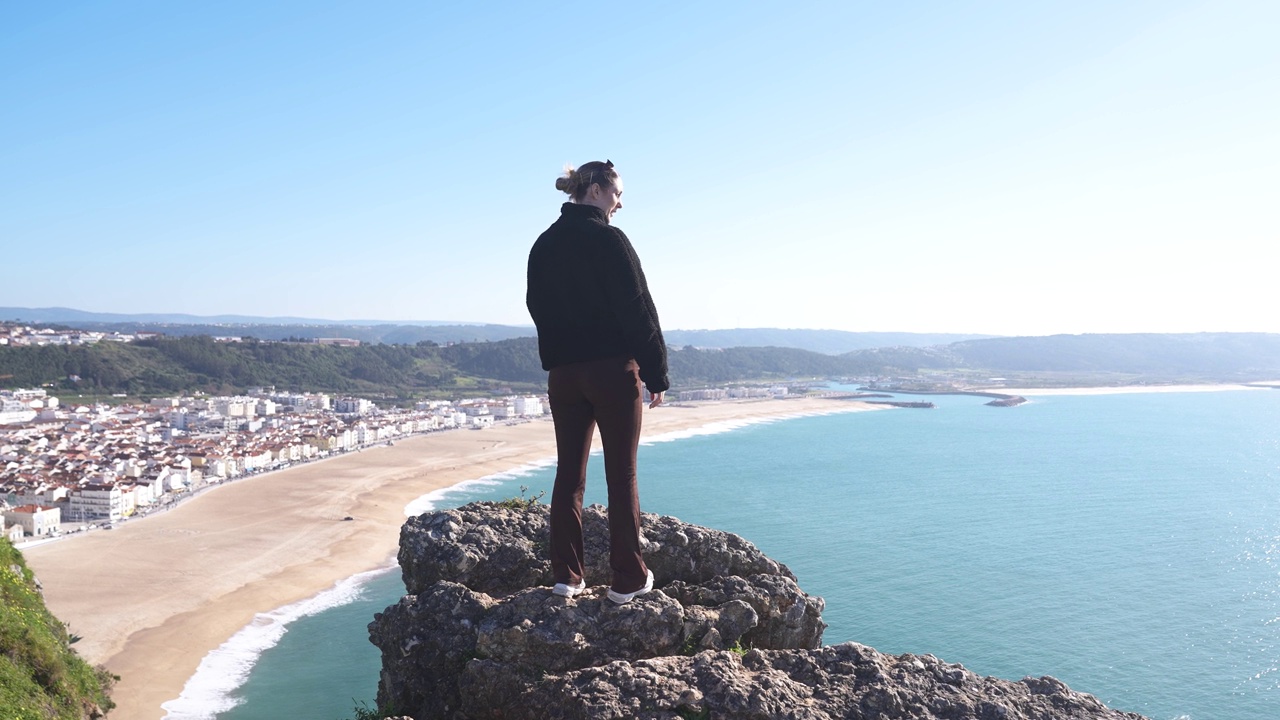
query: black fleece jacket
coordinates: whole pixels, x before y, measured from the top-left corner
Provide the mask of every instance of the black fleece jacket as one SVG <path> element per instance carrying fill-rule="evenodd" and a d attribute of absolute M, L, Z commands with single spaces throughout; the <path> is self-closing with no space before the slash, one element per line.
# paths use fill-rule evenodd
<path fill-rule="evenodd" d="M 545 370 L 572 363 L 622 356 L 632 357 L 638 362 L 640 378 L 651 393 L 664 392 L 669 388 L 666 347 L 640 261 L 625 234 L 608 223 L 603 210 L 587 204 L 564 203 L 560 217 L 536 241 L 529 255 L 526 303 L 538 332 L 540 357 Z"/>

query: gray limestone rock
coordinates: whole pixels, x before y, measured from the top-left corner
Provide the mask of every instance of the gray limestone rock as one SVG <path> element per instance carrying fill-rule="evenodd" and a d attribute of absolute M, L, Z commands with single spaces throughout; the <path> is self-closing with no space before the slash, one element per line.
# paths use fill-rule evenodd
<path fill-rule="evenodd" d="M 705 651 L 693 657 L 663 657 L 629 663 L 620 661 L 549 676 L 531 685 L 515 706 L 531 710 L 477 715 L 473 717 L 520 719 L 607 720 L 707 717 L 729 720 L 815 720 L 900 718 L 918 720 L 1140 720 L 1138 715 L 1108 709 L 1091 696 L 1074 692 L 1051 677 L 1014 682 L 982 677 L 929 656 L 890 656 L 853 642 L 811 650 L 752 650 L 745 653 Z"/>
<path fill-rule="evenodd" d="M 455 509 L 432 512 L 409 519 L 402 528 L 398 558 L 408 593 L 419 593 L 438 580 L 449 580 L 496 597 L 528 588 L 552 583 L 549 555 L 549 508 L 541 503 L 525 508 L 509 508 L 497 503 L 479 502 Z M 796 580 L 788 568 L 764 555 L 753 544 L 734 534 L 682 522 L 675 518 L 646 513 L 642 514 L 643 550 L 646 562 L 660 584 L 679 580 L 697 583 L 728 575 L 777 575 Z M 584 508 L 583 519 L 587 582 L 592 585 L 610 583 L 607 511 L 600 505 Z"/>
<path fill-rule="evenodd" d="M 378 691 L 379 707 L 394 707 L 399 711 L 412 711 L 414 718 L 449 718 L 461 705 L 457 679 L 469 661 L 476 658 L 476 626 L 495 602 L 492 598 L 455 583 L 440 581 L 421 594 L 405 596 L 396 604 L 376 615 L 369 628 L 371 642 L 382 650 L 382 666 Z"/>
<path fill-rule="evenodd" d="M 409 520 L 402 531 L 400 558 L 409 595 L 374 618 L 369 635 L 384 657 L 377 702 L 415 720 L 572 720 L 713 718 L 717 720 L 920 718 L 924 720 L 1136 720 L 1141 716 L 1115 711 L 1049 677 L 1014 682 L 984 677 L 928 655 L 889 656 L 856 643 L 821 646 L 823 599 L 803 593 L 791 571 L 736 535 L 688 524 L 671 517 L 644 514 L 645 560 L 656 576 L 655 590 L 621 607 L 607 600 L 607 514 L 597 505 L 583 511 L 589 590 L 572 599 L 553 595 L 546 551 L 548 520 L 546 507 L 508 508 L 492 503 L 475 503 L 458 509 L 429 513 Z"/>
<path fill-rule="evenodd" d="M 756 625 L 742 635 L 742 643 L 748 647 L 775 649 L 796 648 L 815 648 L 819 646 L 826 626 L 820 617 L 825 605 L 823 598 L 808 595 L 801 590 L 793 578 L 788 576 L 759 574 L 744 578 L 735 575 L 717 576 L 696 584 L 677 580 L 665 586 L 664 591 L 685 606 L 705 606 L 716 607 L 735 600 L 744 602 L 752 607 L 758 617 Z"/>

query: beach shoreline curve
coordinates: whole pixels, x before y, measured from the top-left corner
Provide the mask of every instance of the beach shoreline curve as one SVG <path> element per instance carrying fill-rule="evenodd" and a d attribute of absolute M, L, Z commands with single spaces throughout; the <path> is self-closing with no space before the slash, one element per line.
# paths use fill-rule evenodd
<path fill-rule="evenodd" d="M 393 565 L 400 527 L 416 502 L 458 484 L 550 462 L 556 448 L 550 418 L 476 431 L 456 430 L 415 437 L 384 447 L 239 480 L 136 524 L 66 542 L 29 548 L 25 553 L 44 584 L 49 608 L 85 639 L 77 647 L 91 663 L 99 663 L 122 678 L 112 694 L 120 717 L 160 720 L 166 716 L 162 705 L 177 699 L 204 659 L 260 616 L 312 598 L 351 577 Z M 790 418 L 876 409 L 862 404 L 818 397 L 674 404 L 646 414 L 643 444 Z"/>

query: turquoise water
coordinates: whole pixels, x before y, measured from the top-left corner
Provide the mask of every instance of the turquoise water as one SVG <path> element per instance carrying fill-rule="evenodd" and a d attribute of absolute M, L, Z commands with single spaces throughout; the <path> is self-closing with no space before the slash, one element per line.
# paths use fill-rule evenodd
<path fill-rule="evenodd" d="M 989 408 L 978 397 L 934 397 L 939 409 L 878 411 L 795 419 L 649 445 L 641 453 L 641 495 L 644 509 L 740 533 L 796 571 L 803 589 L 826 598 L 827 643 L 855 640 L 888 652 L 930 653 L 998 677 L 1051 674 L 1111 705 L 1162 720 L 1275 720 L 1280 703 L 1280 391 L 1038 397 L 1018 409 Z M 402 593 L 397 572 L 367 581 L 358 600 L 292 621 L 278 643 L 262 653 L 247 682 L 230 694 L 243 703 L 216 716 L 220 720 L 351 717 L 353 700 L 373 701 L 379 660 L 364 631 L 368 620 Z M 552 471 L 545 469 L 445 497 L 440 506 L 519 494 L 518 485 L 549 489 Z M 604 483 L 596 460 L 586 501 L 603 502 Z"/>

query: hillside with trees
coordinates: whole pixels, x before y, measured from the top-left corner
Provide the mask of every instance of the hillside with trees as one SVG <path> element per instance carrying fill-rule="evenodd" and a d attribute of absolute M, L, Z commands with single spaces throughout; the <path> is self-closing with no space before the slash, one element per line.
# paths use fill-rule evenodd
<path fill-rule="evenodd" d="M 102 342 L 92 345 L 0 346 L 0 387 L 48 387 L 59 395 L 94 397 L 123 393 L 137 398 L 192 392 L 233 393 L 257 386 L 273 386 L 280 389 L 349 394 L 394 401 L 509 391 L 539 391 L 546 387 L 534 337 L 444 346 L 429 342 L 342 347 L 305 342 L 269 342 L 253 339 L 222 343 L 208 336 L 154 337 L 129 343 Z M 1179 335 L 1092 335 L 979 339 L 929 347 L 882 347 L 833 356 L 794 348 L 762 347 L 703 349 L 687 346 L 670 349 L 670 372 L 675 389 L 720 383 L 839 377 L 907 376 L 949 374 L 956 380 L 978 384 L 997 374 L 1016 382 L 1043 384 L 1119 384 L 1149 382 L 1237 382 L 1280 378 L 1280 335 L 1242 333 Z"/>
<path fill-rule="evenodd" d="M 262 340 L 281 340 L 338 337 L 359 340 L 363 343 L 414 344 L 425 341 L 440 344 L 486 342 L 535 336 L 533 325 L 468 324 L 464 323 L 360 321 L 337 322 L 330 320 L 236 316 L 203 317 L 178 314 L 124 314 L 96 313 L 64 308 L 32 308 L 0 307 L 0 321 L 22 318 L 25 322 L 53 324 L 84 330 L 121 333 L 156 332 L 170 336 L 207 335 L 214 337 L 250 337 Z M 994 336 L 971 334 L 881 332 L 856 332 L 822 329 L 766 328 L 735 328 L 710 330 L 668 329 L 664 334 L 669 345 L 717 349 L 748 347 L 772 347 L 801 349 L 831 355 L 882 347 L 926 347 Z"/>

